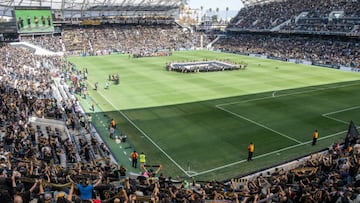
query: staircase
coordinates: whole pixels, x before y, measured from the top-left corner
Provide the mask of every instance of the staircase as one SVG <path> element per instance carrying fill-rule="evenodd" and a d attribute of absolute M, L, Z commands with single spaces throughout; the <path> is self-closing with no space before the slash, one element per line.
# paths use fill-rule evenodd
<path fill-rule="evenodd" d="M 225 35 L 218 35 L 214 40 L 207 45 L 206 46 L 207 49 L 211 49 L 213 44 L 217 42 L 220 38 L 227 36 Z"/>
<path fill-rule="evenodd" d="M 56 52 L 50 51 L 41 47 L 37 46 L 27 42 L 15 42 L 10 44 L 13 46 L 20 47 L 21 47 L 34 51 L 34 54 L 39 55 L 63 55 L 63 53 L 61 52 Z"/>
<path fill-rule="evenodd" d="M 291 23 L 291 19 L 288 20 L 276 26 L 269 31 L 278 31 L 282 29 L 282 27 L 283 27 Z"/>

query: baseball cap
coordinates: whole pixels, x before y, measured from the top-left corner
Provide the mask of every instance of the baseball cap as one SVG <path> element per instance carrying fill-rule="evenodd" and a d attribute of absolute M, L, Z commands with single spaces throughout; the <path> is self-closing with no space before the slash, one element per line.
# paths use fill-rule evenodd
<path fill-rule="evenodd" d="M 66 196 L 65 192 L 60 192 L 56 195 L 56 199 L 63 197 L 65 197 Z"/>

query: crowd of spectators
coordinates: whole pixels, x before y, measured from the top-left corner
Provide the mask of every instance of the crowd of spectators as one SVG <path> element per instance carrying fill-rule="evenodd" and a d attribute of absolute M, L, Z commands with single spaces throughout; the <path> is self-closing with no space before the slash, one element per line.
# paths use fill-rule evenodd
<path fill-rule="evenodd" d="M 230 27 L 242 29 L 259 30 L 269 30 L 289 20 L 291 24 L 284 29 L 288 30 L 292 28 L 296 30 L 301 29 L 308 29 L 316 31 L 318 29 L 329 31 L 334 31 L 349 32 L 349 27 L 351 27 L 350 32 L 356 25 L 360 25 L 352 19 L 360 19 L 360 10 L 358 5 L 358 1 L 330 0 L 311 1 L 311 0 L 288 0 L 284 1 L 273 1 L 246 7 L 240 10 L 236 17 L 233 18 L 230 24 Z M 341 16 L 336 16 L 342 18 L 341 22 L 333 23 L 331 21 L 327 27 L 327 22 L 322 24 L 323 28 L 319 28 L 316 21 L 322 19 L 337 18 L 331 15 L 333 11 L 341 12 Z M 298 17 L 306 18 L 309 23 L 306 28 L 303 24 L 296 25 Z M 300 14 L 304 15 L 306 16 L 300 16 Z M 313 26 L 310 24 L 314 24 L 314 29 Z"/>
<path fill-rule="evenodd" d="M 54 36 L 51 34 L 47 35 L 43 35 L 29 36 L 23 36 L 21 37 L 21 41 L 30 42 L 48 50 L 55 52 L 60 52 L 64 51 L 63 47 L 64 48 L 61 36 Z"/>
<path fill-rule="evenodd" d="M 98 148 L 98 140 L 88 135 L 86 126 L 81 126 L 82 116 L 80 112 L 75 110 L 76 100 L 67 98 L 67 100 L 59 100 L 55 93 L 57 87 L 53 79 L 60 73 L 66 62 L 58 57 L 50 57 L 36 56 L 28 50 L 7 45 L 3 45 L 0 49 L 1 57 L 1 76 L 0 81 L 1 112 L 0 125 L 1 129 L 0 156 L 0 202 L 28 202 L 34 198 L 45 201 L 50 197 L 52 184 L 61 184 L 66 182 L 66 175 L 72 175 L 68 171 L 74 168 L 85 167 L 92 167 L 97 163 L 93 160 L 99 160 L 106 152 L 106 147 Z M 46 124 L 34 122 L 34 118 L 54 120 L 63 123 L 70 120 L 74 128 L 65 128 L 51 122 Z M 81 160 L 87 160 L 79 165 L 75 165 Z M 37 195 L 33 196 L 29 193 L 34 191 Z M 75 137 L 75 133 L 80 134 Z M 114 164 L 109 162 L 109 166 Z"/>
<path fill-rule="evenodd" d="M 360 203 L 360 146 L 356 140 L 350 145 L 345 147 L 336 143 L 323 153 L 315 154 L 301 162 L 297 167 L 288 170 L 279 166 L 274 170 L 269 170 L 237 181 L 237 179 L 222 181 L 211 180 L 203 182 L 192 180 L 175 180 L 160 173 L 163 166 L 144 166 L 142 175 L 131 176 L 125 167 L 114 162 L 106 145 L 91 134 L 91 120 L 79 110 L 79 102 L 72 94 L 86 90 L 82 85 L 82 79 L 73 80 L 71 75 L 82 75 L 84 72 L 68 66 L 64 59 L 57 56 L 51 57 L 37 56 L 23 48 L 19 48 L 4 44 L 0 49 L 0 98 L 1 106 L 0 123 L 1 131 L 0 154 L 0 202 L 157 202 L 203 202 L 216 200 L 231 202 L 349 202 Z M 264 35 L 239 35 L 220 40 L 215 46 L 220 50 L 247 53 L 266 54 L 281 58 L 293 58 L 312 61 L 325 64 L 334 64 L 359 67 L 359 43 L 330 39 L 314 39 L 310 37 L 276 37 Z M 189 33 L 185 32 L 184 36 L 177 34 L 179 28 L 139 27 L 127 28 L 80 28 L 67 31 L 62 36 L 63 42 L 68 50 L 87 49 L 100 51 L 117 49 L 126 52 L 134 52 L 144 49 L 176 49 L 194 46 L 194 41 L 189 41 Z M 64 122 L 65 129 L 51 124 L 45 126 L 32 122 L 33 118 L 45 118 Z M 72 86 L 68 89 L 55 82 L 54 77 L 72 81 Z M 40 40 L 43 46 L 60 46 L 56 43 L 44 44 L 48 36 Z M 76 44 L 69 42 L 70 36 L 76 39 Z M 118 47 L 112 47 L 110 43 L 115 44 L 113 40 L 119 43 Z M 134 42 L 139 42 L 140 46 L 133 46 Z M 61 97 L 56 97 L 56 92 L 60 92 Z"/>
<path fill-rule="evenodd" d="M 360 18 L 342 18 L 344 17 L 330 19 L 328 18 L 315 18 L 301 17 L 296 21 L 293 19 L 286 25 L 281 28 L 282 31 L 287 31 L 307 33 L 331 34 L 346 35 L 354 36 L 358 35 L 357 27 L 360 23 Z"/>
<path fill-rule="evenodd" d="M 192 49 L 201 46 L 201 40 L 203 40 L 203 45 L 207 45 L 210 41 L 203 33 L 193 32 L 187 29 L 183 29 L 175 25 L 159 25 L 155 26 L 149 25 L 125 25 L 121 26 L 105 25 L 100 26 L 82 27 L 70 27 L 65 29 L 60 36 L 54 36 L 28 37 L 23 39 L 51 50 L 59 51 L 64 47 L 67 54 L 75 54 L 100 55 L 116 52 L 139 55 L 150 55 L 153 53 L 164 50 L 173 51 L 171 50 Z"/>
<path fill-rule="evenodd" d="M 349 67 L 360 68 L 360 54 L 359 49 L 360 43 L 358 43 L 356 39 L 349 38 L 325 37 L 320 38 L 316 36 L 304 36 L 282 35 L 248 34 L 239 34 L 222 38 L 214 44 L 215 48 L 223 51 L 240 53 L 245 54 L 256 54 L 265 55 L 282 60 L 293 59 L 309 61 L 315 64 L 334 66 L 334 67 L 345 66 Z"/>

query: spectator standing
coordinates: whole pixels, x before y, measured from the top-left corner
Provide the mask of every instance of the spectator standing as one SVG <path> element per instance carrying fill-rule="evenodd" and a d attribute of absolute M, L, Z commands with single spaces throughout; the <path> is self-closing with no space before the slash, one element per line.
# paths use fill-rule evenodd
<path fill-rule="evenodd" d="M 64 149 L 59 149 L 57 152 L 58 157 L 60 161 L 60 166 L 63 166 L 61 167 L 66 168 L 67 159 L 66 157 L 66 153 Z"/>
<path fill-rule="evenodd" d="M 29 202 L 31 199 L 31 194 L 35 189 L 38 183 L 38 181 L 36 178 L 32 187 L 28 190 L 27 191 L 23 183 L 16 181 L 16 178 L 21 176 L 21 175 L 18 171 L 14 170 L 13 169 L 13 173 L 11 177 L 11 180 L 14 193 L 14 201 L 15 203 L 19 202 Z"/>
<path fill-rule="evenodd" d="M 112 128 L 113 126 L 114 130 L 116 127 L 116 123 L 114 119 L 112 119 L 110 124 Z"/>
<path fill-rule="evenodd" d="M 87 125 L 88 129 L 91 129 L 92 119 L 92 115 L 90 114 L 88 114 L 87 120 L 88 124 Z M 94 112 L 94 107 L 92 107 L 93 109 Z"/>
<path fill-rule="evenodd" d="M 126 177 L 126 173 L 127 169 L 122 165 L 120 165 L 119 173 L 120 177 L 120 179 L 125 179 Z"/>
<path fill-rule="evenodd" d="M 67 196 L 64 192 L 60 192 L 56 197 L 56 203 L 70 203 L 72 202 L 72 198 L 74 190 L 74 184 L 71 184 L 71 188 Z"/>
<path fill-rule="evenodd" d="M 316 129 L 313 134 L 313 138 L 312 145 L 316 145 L 316 144 L 318 137 L 318 130 Z"/>
<path fill-rule="evenodd" d="M 92 184 L 89 180 L 85 179 L 82 180 L 81 183 L 76 184 L 77 187 L 80 193 L 80 198 L 82 201 L 89 200 L 92 202 L 93 196 L 93 192 L 94 188 L 100 184 L 102 180 L 102 173 L 99 173 L 98 179 L 93 183 Z M 74 182 L 68 175 L 68 179 L 73 183 Z"/>
<path fill-rule="evenodd" d="M 109 134 L 110 133 L 109 135 L 110 139 L 114 139 L 115 138 L 114 133 L 115 135 L 115 128 L 112 126 L 110 126 L 109 132 L 110 130 Z"/>
<path fill-rule="evenodd" d="M 137 164 L 138 154 L 135 149 L 130 155 L 130 156 L 132 160 L 132 166 L 133 168 L 137 168 Z"/>
<path fill-rule="evenodd" d="M 95 111 L 94 102 L 91 102 L 91 108 L 90 106 L 91 111 Z"/>
<path fill-rule="evenodd" d="M 254 150 L 254 145 L 251 141 L 250 144 L 248 146 L 248 156 L 247 160 L 250 161 L 252 160 L 252 158 Z"/>

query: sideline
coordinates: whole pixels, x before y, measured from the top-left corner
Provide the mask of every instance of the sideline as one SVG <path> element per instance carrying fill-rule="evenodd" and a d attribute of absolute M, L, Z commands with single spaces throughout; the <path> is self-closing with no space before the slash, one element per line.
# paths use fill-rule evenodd
<path fill-rule="evenodd" d="M 139 127 L 129 118 L 128 119 L 127 115 L 120 110 L 110 101 L 99 91 L 96 92 L 105 100 L 117 111 L 134 127 L 145 137 L 159 150 L 172 162 L 183 172 L 186 176 L 191 177 L 185 169 L 183 168 L 169 155 L 157 144 Z M 94 88 L 94 87 L 92 84 L 88 83 L 90 86 Z"/>

